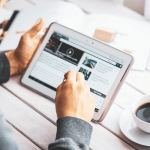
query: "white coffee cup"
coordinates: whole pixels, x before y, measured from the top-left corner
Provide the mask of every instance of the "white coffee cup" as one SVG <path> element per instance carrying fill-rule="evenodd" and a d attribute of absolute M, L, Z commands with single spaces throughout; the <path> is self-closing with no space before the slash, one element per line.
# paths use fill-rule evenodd
<path fill-rule="evenodd" d="M 139 107 L 147 103 L 150 103 L 150 95 L 146 95 L 137 100 L 132 104 L 132 112 L 133 118 L 137 126 L 142 130 L 148 133 L 150 133 L 150 123 L 143 121 L 136 116 L 136 112 Z"/>

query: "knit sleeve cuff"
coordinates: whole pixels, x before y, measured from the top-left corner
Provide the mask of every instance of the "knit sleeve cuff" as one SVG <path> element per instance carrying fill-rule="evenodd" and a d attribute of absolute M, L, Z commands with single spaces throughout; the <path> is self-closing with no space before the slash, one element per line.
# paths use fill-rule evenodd
<path fill-rule="evenodd" d="M 71 117 L 62 117 L 57 120 L 57 133 L 56 140 L 62 138 L 67 138 L 65 137 L 73 139 L 76 143 L 87 143 L 85 144 L 89 145 L 90 141 L 93 128 L 92 127 L 89 123 L 83 120 L 77 118 Z"/>

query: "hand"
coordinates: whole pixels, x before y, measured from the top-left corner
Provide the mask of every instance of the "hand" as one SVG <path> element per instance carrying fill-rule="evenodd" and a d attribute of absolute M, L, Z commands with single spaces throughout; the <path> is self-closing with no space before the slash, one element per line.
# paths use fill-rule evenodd
<path fill-rule="evenodd" d="M 36 36 L 36 35 L 42 28 L 44 24 L 44 20 L 41 19 L 41 21 L 33 27 L 22 36 L 18 46 L 14 51 L 7 52 L 5 53 L 10 63 L 10 75 L 18 74 L 19 73 L 23 73 L 25 70 L 33 55 L 42 37 L 43 36 Z"/>
<path fill-rule="evenodd" d="M 90 122 L 93 116 L 95 107 L 95 99 L 90 93 L 90 89 L 89 85 L 85 82 L 84 81 L 84 76 L 83 74 L 79 72 L 77 73 L 74 71 L 69 71 L 69 72 L 65 74 L 65 79 L 67 80 L 58 86 L 55 100 L 57 116 L 58 118 L 68 116 L 79 118 L 88 122 Z"/>

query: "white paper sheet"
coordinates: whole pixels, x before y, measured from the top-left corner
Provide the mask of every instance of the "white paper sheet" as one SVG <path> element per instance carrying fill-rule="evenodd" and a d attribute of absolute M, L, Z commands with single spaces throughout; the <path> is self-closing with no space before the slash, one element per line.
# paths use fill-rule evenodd
<path fill-rule="evenodd" d="M 8 1 L 5 5 L 6 8 L 12 10 L 21 10 L 28 7 L 32 6 L 34 4 L 27 2 L 29 1 L 21 0 L 12 0 Z"/>
<path fill-rule="evenodd" d="M 60 1 L 61 2 L 53 2 L 40 5 L 31 7 L 20 12 L 16 19 L 13 23 L 10 29 L 2 43 L 0 47 L 0 51 L 3 51 L 12 50 L 16 48 L 19 42 L 20 38 L 24 33 L 16 34 L 16 32 L 25 31 L 29 30 L 35 23 L 39 18 L 43 18 L 45 20 L 45 24 L 42 30 L 46 27 L 47 27 L 53 22 L 57 22 L 63 25 L 73 29 L 79 31 L 81 24 L 83 20 L 84 12 L 77 6 L 73 4 L 66 2 Z"/>
<path fill-rule="evenodd" d="M 13 13 L 14 12 L 5 8 L 3 8 L 0 14 L 0 23 L 1 23 L 5 20 L 9 20 Z"/>
<path fill-rule="evenodd" d="M 33 4 L 37 4 L 35 5 L 39 4 L 42 4 L 48 2 L 55 1 L 53 0 L 24 0 Z M 59 0 L 54 0 L 57 1 L 61 1 Z"/>
<path fill-rule="evenodd" d="M 98 14 L 93 14 L 91 15 L 87 15 L 85 18 L 83 27 L 82 32 L 87 35 L 89 36 L 93 36 L 95 29 L 101 26 L 104 26 L 112 28 L 118 30 L 117 36 L 116 37 L 112 42 L 108 43 L 105 43 L 120 50 L 122 50 L 127 49 L 132 50 L 132 54 L 135 60 L 134 64 L 132 68 L 131 69 L 144 71 L 146 68 L 149 57 L 150 47 L 150 23 L 144 23 L 135 20 L 118 17 L 112 15 Z"/>

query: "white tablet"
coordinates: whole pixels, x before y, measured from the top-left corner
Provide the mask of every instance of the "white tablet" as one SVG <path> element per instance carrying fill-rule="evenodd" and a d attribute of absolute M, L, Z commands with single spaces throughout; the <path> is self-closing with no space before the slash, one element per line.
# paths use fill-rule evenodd
<path fill-rule="evenodd" d="M 22 84 L 53 100 L 55 99 L 56 91 L 58 85 L 62 83 L 64 76 L 64 74 L 70 70 L 83 73 L 85 77 L 85 82 L 89 83 L 91 93 L 95 98 L 96 102 L 96 106 L 93 118 L 94 121 L 102 121 L 105 116 L 122 84 L 131 67 L 133 63 L 133 57 L 126 53 L 109 46 L 97 40 L 82 34 L 56 23 L 52 23 L 42 43 L 38 49 L 35 55 L 26 71 L 21 80 Z"/>

